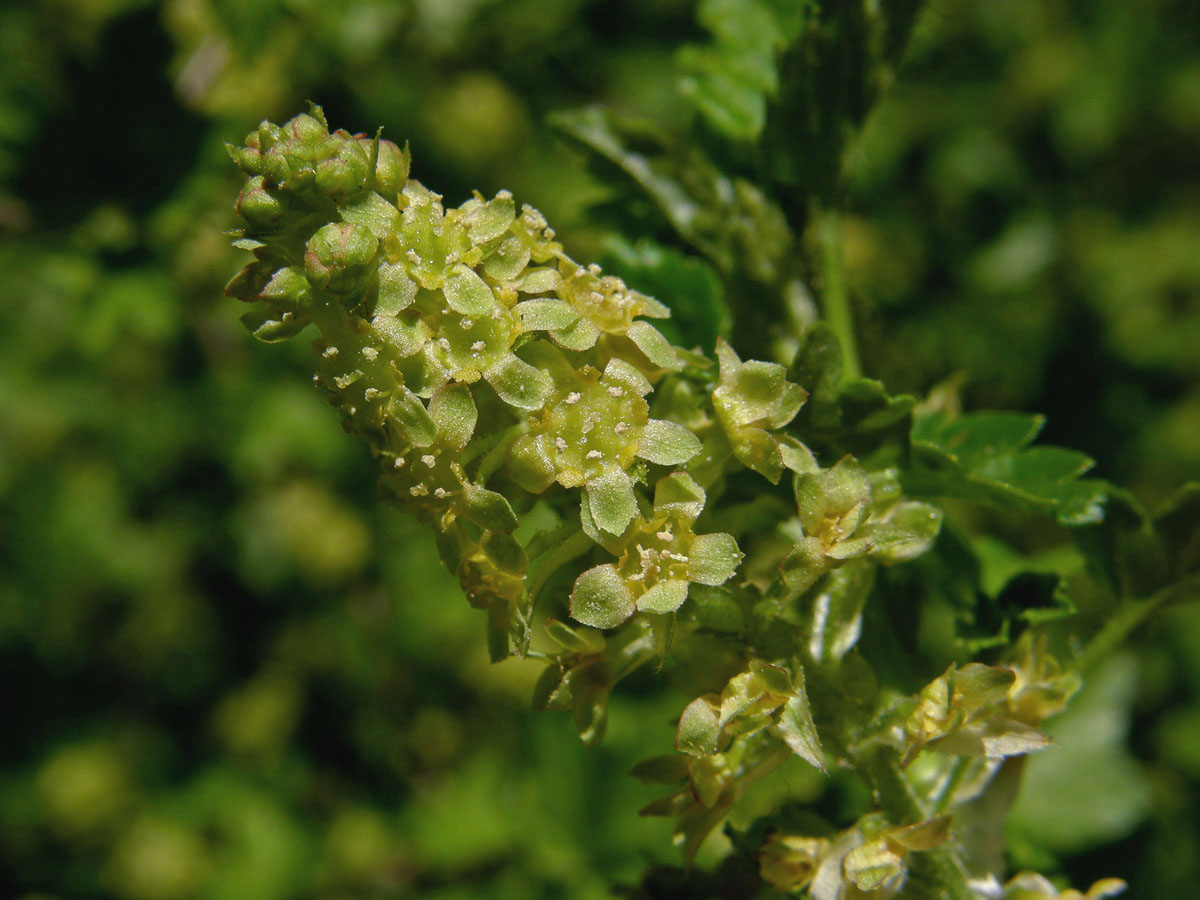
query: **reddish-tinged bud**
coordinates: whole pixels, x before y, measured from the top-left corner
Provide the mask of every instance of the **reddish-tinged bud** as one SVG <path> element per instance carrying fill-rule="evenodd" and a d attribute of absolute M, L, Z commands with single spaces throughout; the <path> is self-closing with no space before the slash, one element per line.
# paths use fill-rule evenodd
<path fill-rule="evenodd" d="M 333 199 L 353 194 L 362 189 L 366 180 L 369 168 L 369 158 L 357 141 L 351 139 L 341 144 L 335 155 L 322 161 L 315 168 L 315 187 L 321 193 Z"/>
<path fill-rule="evenodd" d="M 378 247 L 378 241 L 366 228 L 346 223 L 331 223 L 320 228 L 313 236 L 308 243 L 305 255 L 305 274 L 313 286 L 339 293 L 350 293 L 362 286 L 367 275 L 367 266 L 374 260 Z"/>
<path fill-rule="evenodd" d="M 235 211 L 244 218 L 253 229 L 271 229 L 281 222 L 286 212 L 286 204 L 283 197 L 276 191 L 269 189 L 263 176 L 259 175 L 249 179 L 239 195 L 235 204 Z"/>

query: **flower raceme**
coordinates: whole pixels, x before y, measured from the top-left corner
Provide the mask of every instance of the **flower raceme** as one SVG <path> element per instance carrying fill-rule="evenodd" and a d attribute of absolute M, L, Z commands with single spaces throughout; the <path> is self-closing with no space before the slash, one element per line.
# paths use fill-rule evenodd
<path fill-rule="evenodd" d="M 706 489 L 688 470 L 691 462 L 709 487 L 743 458 L 777 482 L 785 460 L 801 457 L 795 440 L 773 433 L 795 416 L 805 392 L 785 382 L 781 365 L 740 361 L 722 344 L 720 383 L 713 387 L 710 363 L 672 346 L 650 320 L 670 315 L 666 307 L 615 277 L 571 260 L 542 215 L 503 191 L 489 201 L 476 195 L 455 209 L 409 176 L 410 154 L 391 142 L 330 130 L 319 107 L 280 126 L 264 123 L 230 154 L 248 178 L 235 206 L 245 223 L 235 244 L 256 256 L 230 283 L 226 293 L 255 305 L 242 319 L 255 336 L 269 343 L 291 337 L 310 324 L 316 328 L 317 383 L 326 390 L 348 430 L 365 439 L 381 462 L 383 496 L 435 526 L 443 558 L 476 604 L 493 610 L 493 630 L 511 632 L 523 651 L 533 602 L 523 578 L 533 564 L 517 510 L 588 536 L 577 555 L 606 553 L 615 559 L 584 568 L 571 591 L 572 615 L 588 626 L 615 628 L 637 612 L 661 616 L 674 612 L 687 598 L 689 584 L 721 585 L 733 577 L 743 554 L 730 533 L 693 533 L 692 526 L 706 509 Z M 707 385 L 699 430 L 650 412 L 657 391 L 669 378 Z"/>
<path fill-rule="evenodd" d="M 675 837 L 689 859 L 750 787 L 796 756 L 822 772 L 835 765 L 862 770 L 878 796 L 908 798 L 887 815 L 872 812 L 843 834 L 774 834 L 760 850 L 763 880 L 787 891 L 809 888 L 813 897 L 888 896 L 904 884 L 909 866 L 938 868 L 963 897 L 967 884 L 944 846 L 951 818 L 931 808 L 914 819 L 902 768 L 932 753 L 982 768 L 1046 745 L 1035 724 L 1065 703 L 1074 686 L 1035 643 L 1011 667 L 954 666 L 917 696 L 851 722 L 878 699 L 854 693 L 872 681 L 855 649 L 876 569 L 912 559 L 930 549 L 941 528 L 940 509 L 904 498 L 894 457 L 832 457 L 822 464 L 797 435 L 794 420 L 809 396 L 780 363 L 742 359 L 723 339 L 707 354 L 672 345 L 653 323 L 670 310 L 617 277 L 571 259 L 542 215 L 503 191 L 488 200 L 476 194 L 456 208 L 410 177 L 410 152 L 388 141 L 331 130 L 316 106 L 281 126 L 265 122 L 229 153 L 247 177 L 234 207 L 243 222 L 234 245 L 255 255 L 225 290 L 252 307 L 241 319 L 262 342 L 283 341 L 313 326 L 317 384 L 379 461 L 382 497 L 433 527 L 440 556 L 474 605 L 487 611 L 489 652 L 495 661 L 514 653 L 546 660 L 534 704 L 571 711 L 585 743 L 602 739 L 610 690 L 623 676 L 695 638 L 705 669 L 678 724 L 675 753 L 645 761 L 633 774 L 673 791 L 642 812 L 677 817 Z M 540 602 L 545 634 L 535 648 L 532 623 Z"/>

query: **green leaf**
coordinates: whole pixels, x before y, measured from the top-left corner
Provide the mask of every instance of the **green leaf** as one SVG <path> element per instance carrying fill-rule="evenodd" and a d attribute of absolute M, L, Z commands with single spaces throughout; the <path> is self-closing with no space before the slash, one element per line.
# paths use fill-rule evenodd
<path fill-rule="evenodd" d="M 518 285 L 520 292 L 528 294 L 539 294 L 553 292 L 561 285 L 561 279 L 557 269 L 547 267 L 547 268 L 530 268 L 521 279 Z"/>
<path fill-rule="evenodd" d="M 808 14 L 808 7 L 803 4 L 779 4 L 763 0 L 703 0 L 697 14 L 699 22 L 713 34 L 713 41 L 705 46 L 684 46 L 677 56 L 677 63 L 685 74 L 680 89 L 713 128 L 733 139 L 748 142 L 758 138 L 765 124 L 767 97 L 774 94 L 778 86 L 777 53 L 799 35 Z"/>
<path fill-rule="evenodd" d="M 594 566 L 580 575 L 576 581 L 571 596 L 570 608 L 572 617 L 583 624 L 602 629 L 614 628 L 626 621 L 635 612 L 636 604 L 623 578 L 612 564 Z"/>
<path fill-rule="evenodd" d="M 808 392 L 809 400 L 799 414 L 801 420 L 824 431 L 840 423 L 840 411 L 837 405 L 843 370 L 843 357 L 840 344 L 831 327 L 826 322 L 817 322 L 805 331 L 787 375 L 788 379 Z"/>
<path fill-rule="evenodd" d="M 977 468 L 1001 457 L 1008 457 L 1031 444 L 1044 425 L 1044 416 L 1014 412 L 980 412 L 954 420 L 945 421 L 936 416 L 921 416 L 914 422 L 912 434 L 915 441 L 933 444 L 952 454 L 965 468 Z"/>
<path fill-rule="evenodd" d="M 827 773 L 827 768 L 815 725 L 813 721 L 802 679 L 801 678 L 796 688 L 796 694 L 790 698 L 784 706 L 778 721 L 770 730 L 782 739 L 794 753 L 821 771 Z"/>
<path fill-rule="evenodd" d="M 1107 491 L 1104 482 L 1079 479 L 1092 465 L 1091 460 L 1078 452 L 1050 446 L 1026 447 L 1041 427 L 1041 418 L 1016 414 L 974 413 L 949 421 L 937 416 L 919 416 L 912 429 L 914 460 L 918 463 L 906 484 L 909 492 L 927 496 L 952 496 L 979 502 L 994 502 L 1052 514 L 1063 526 L 1093 525 L 1103 519 Z"/>
<path fill-rule="evenodd" d="M 711 755 L 718 752 L 721 727 L 718 714 L 713 708 L 710 702 L 704 698 L 697 698 L 686 707 L 681 716 L 678 726 L 676 738 L 676 750 L 698 757 Z"/>
<path fill-rule="evenodd" d="M 728 178 L 694 145 L 677 145 L 653 124 L 621 118 L 596 106 L 550 116 L 552 126 L 586 152 L 605 181 L 629 183 L 637 193 L 645 195 L 678 236 L 708 259 L 726 277 L 738 273 L 774 288 L 792 250 L 793 238 L 783 214 L 762 190 L 742 180 Z M 759 302 L 776 303 L 775 293 L 758 294 Z"/>

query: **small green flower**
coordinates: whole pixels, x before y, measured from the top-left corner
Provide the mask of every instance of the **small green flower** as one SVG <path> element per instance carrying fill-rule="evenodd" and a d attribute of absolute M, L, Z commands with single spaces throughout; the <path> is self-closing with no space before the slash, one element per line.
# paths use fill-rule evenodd
<path fill-rule="evenodd" d="M 829 469 L 796 474 L 794 483 L 800 536 L 792 551 L 781 563 L 781 574 L 788 586 L 795 591 L 806 590 L 824 573 L 850 560 L 868 556 L 876 562 L 889 565 L 911 559 L 930 549 L 940 529 L 941 511 L 929 504 L 903 500 L 894 469 L 867 474 L 852 457 L 847 456 Z"/>
<path fill-rule="evenodd" d="M 798 412 L 808 395 L 802 388 L 786 381 L 784 367 L 778 364 L 753 360 L 742 362 L 735 351 L 720 337 L 716 346 L 719 368 L 719 380 L 712 397 L 714 411 L 736 457 L 745 465 L 777 484 L 785 467 L 798 471 L 805 471 L 811 463 L 811 455 L 798 443 L 772 432 L 788 424 Z"/>
<path fill-rule="evenodd" d="M 798 522 L 803 535 L 781 564 L 781 574 L 788 587 L 796 591 L 805 590 L 829 569 L 838 567 L 847 560 L 865 556 L 874 548 L 874 541 L 857 533 L 871 512 L 871 486 L 867 475 L 852 457 L 846 456 L 830 469 L 796 476 L 795 489 L 798 511 Z"/>
<path fill-rule="evenodd" d="M 651 369 L 675 371 L 683 367 L 674 349 L 654 326 L 639 317 L 664 318 L 669 316 L 669 310 L 661 303 L 628 287 L 622 279 L 614 276 L 601 276 L 599 266 L 581 267 L 564 257 L 560 264 L 560 279 L 555 292 L 573 315 L 567 323 L 550 331 L 551 337 L 562 346 L 575 350 L 586 350 L 595 346 L 602 335 L 627 339 L 647 361 Z"/>
<path fill-rule="evenodd" d="M 330 223 L 317 230 L 307 244 L 304 259 L 304 269 L 310 283 L 315 287 L 341 294 L 355 293 L 364 286 L 371 273 L 369 269 L 378 251 L 378 241 L 367 228 L 347 223 Z"/>
<path fill-rule="evenodd" d="M 772 833 L 758 853 L 759 873 L 763 880 L 777 889 L 786 892 L 800 891 L 810 883 L 823 860 L 830 852 L 831 843 L 827 838 Z"/>
<path fill-rule="evenodd" d="M 286 194 L 269 186 L 266 179 L 259 174 L 248 179 L 235 202 L 235 211 L 246 220 L 252 229 L 259 232 L 272 230 L 282 222 L 287 212 L 288 207 Z"/>
<path fill-rule="evenodd" d="M 661 479 L 656 486 L 653 516 L 648 520 L 638 516 L 619 538 L 606 537 L 593 522 L 590 498 L 584 502 L 584 528 L 618 558 L 617 563 L 601 564 L 580 574 L 571 596 L 572 618 L 597 628 L 612 628 L 622 623 L 637 610 L 661 614 L 675 611 L 686 601 L 690 583 L 718 586 L 733 576 L 743 557 L 734 538 L 727 533 L 695 534 L 691 528 L 705 504 L 705 491 L 686 473 L 674 473 Z"/>
<path fill-rule="evenodd" d="M 602 532 L 621 534 L 638 511 L 629 469 L 637 458 L 664 465 L 681 465 L 700 451 L 700 442 L 688 429 L 674 423 L 649 418 L 646 396 L 652 385 L 638 369 L 621 359 L 611 359 L 603 372 L 586 365 L 576 372 L 561 353 L 543 342 L 534 361 L 550 375 L 555 391 L 543 409 L 531 416 L 530 432 L 514 441 L 509 450 L 509 470 L 514 480 L 528 491 L 539 494 L 555 482 L 567 488 L 585 487 L 593 520 Z"/>

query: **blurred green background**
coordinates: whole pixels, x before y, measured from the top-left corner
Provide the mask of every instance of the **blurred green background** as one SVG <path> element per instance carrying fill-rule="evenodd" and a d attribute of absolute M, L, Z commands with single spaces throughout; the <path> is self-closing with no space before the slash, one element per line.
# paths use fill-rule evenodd
<path fill-rule="evenodd" d="M 635 815 L 655 794 L 623 775 L 637 759 L 668 750 L 679 701 L 647 673 L 616 698 L 606 743 L 585 751 L 567 716 L 527 711 L 535 665 L 486 663 L 482 621 L 442 570 L 425 529 L 375 502 L 375 465 L 313 388 L 304 341 L 266 347 L 248 338 L 221 289 L 244 255 L 226 247 L 239 177 L 222 150 L 265 118 L 285 119 L 315 100 L 335 125 L 411 142 L 415 175 L 453 202 L 506 187 L 544 212 L 579 259 L 599 253 L 605 230 L 588 211 L 608 190 L 543 125 L 546 112 L 597 101 L 681 132 L 690 125 L 674 62 L 681 44 L 702 39 L 693 3 L 676 0 L 34 0 L 0 9 L 0 747 L 0 897 L 257 900 L 311 897 L 594 898 L 636 880 L 649 861 L 676 862 L 667 822 Z M 942 0 L 923 19 L 905 69 L 868 122 L 848 161 L 847 270 L 858 311 L 864 368 L 894 389 L 924 393 L 950 378 L 970 408 L 1017 408 L 1048 413 L 1047 439 L 1092 454 L 1099 470 L 1152 505 L 1200 469 L 1200 12 L 1191 0 Z M 1011 827 L 1015 864 L 1062 866 L 1079 885 L 1106 874 L 1130 879 L 1135 897 L 1186 897 L 1200 879 L 1200 613 L 1186 607 L 1165 614 L 1099 676 L 1058 729 L 1084 746 L 1042 766 Z"/>

